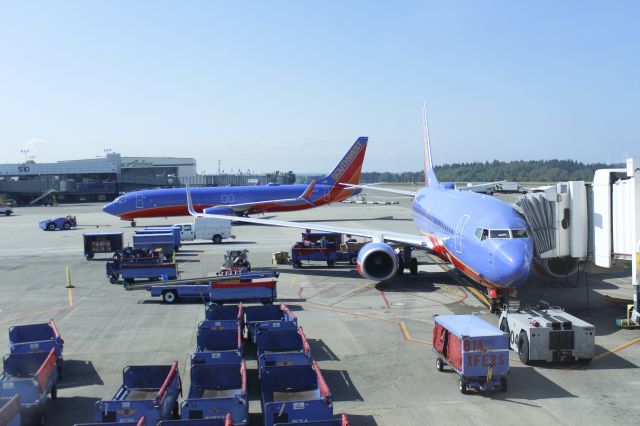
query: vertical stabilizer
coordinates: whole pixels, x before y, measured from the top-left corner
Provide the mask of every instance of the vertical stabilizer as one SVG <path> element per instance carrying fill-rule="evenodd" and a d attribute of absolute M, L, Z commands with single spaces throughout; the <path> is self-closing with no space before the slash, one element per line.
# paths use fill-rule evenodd
<path fill-rule="evenodd" d="M 425 182 L 425 186 L 437 186 L 439 183 L 434 172 L 432 158 L 431 149 L 428 126 L 426 107 L 426 101 L 423 105 L 423 124 L 424 152 L 424 164 Z"/>
<path fill-rule="evenodd" d="M 359 137 L 344 156 L 338 163 L 331 173 L 320 179 L 317 183 L 334 186 L 337 190 L 342 191 L 342 186 L 336 185 L 341 183 L 352 184 L 358 184 L 367 145 L 368 137 Z"/>

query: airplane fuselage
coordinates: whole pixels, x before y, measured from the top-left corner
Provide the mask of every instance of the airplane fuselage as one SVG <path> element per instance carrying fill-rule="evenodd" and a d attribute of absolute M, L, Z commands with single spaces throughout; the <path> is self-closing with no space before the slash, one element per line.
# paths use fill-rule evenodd
<path fill-rule="evenodd" d="M 493 197 L 472 192 L 430 187 L 425 187 L 417 193 L 413 203 L 413 218 L 419 231 L 430 238 L 434 246 L 434 252 L 445 261 L 450 263 L 471 279 L 491 289 L 506 290 L 517 288 L 525 282 L 529 274 L 533 256 L 533 243 L 527 231 L 527 225 L 523 217 L 511 206 Z"/>

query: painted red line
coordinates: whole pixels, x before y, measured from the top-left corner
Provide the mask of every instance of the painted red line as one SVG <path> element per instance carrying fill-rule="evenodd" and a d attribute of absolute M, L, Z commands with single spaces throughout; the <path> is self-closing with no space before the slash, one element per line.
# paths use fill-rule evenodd
<path fill-rule="evenodd" d="M 387 308 L 387 309 L 391 309 L 391 306 L 384 292 L 385 291 L 380 291 L 380 293 L 384 301 Z"/>

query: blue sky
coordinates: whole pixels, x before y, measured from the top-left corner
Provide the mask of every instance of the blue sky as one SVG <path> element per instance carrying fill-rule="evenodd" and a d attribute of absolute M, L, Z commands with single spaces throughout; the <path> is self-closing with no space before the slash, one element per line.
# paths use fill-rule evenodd
<path fill-rule="evenodd" d="M 181 156 L 197 158 L 199 171 L 214 172 L 220 159 L 224 170 L 286 170 L 320 172 L 330 169 L 358 136 L 370 136 L 364 170 L 418 171 L 422 166 L 421 107 L 427 101 L 434 163 L 554 158 L 614 162 L 640 155 L 640 3 L 635 1 L 596 2 L 584 1 L 451 1 L 443 2 L 293 1 L 243 2 L 185 1 L 118 1 L 0 2 L 0 163 L 25 161 L 21 150 L 28 149 L 37 162 L 96 157 L 108 148 L 128 156 Z"/>

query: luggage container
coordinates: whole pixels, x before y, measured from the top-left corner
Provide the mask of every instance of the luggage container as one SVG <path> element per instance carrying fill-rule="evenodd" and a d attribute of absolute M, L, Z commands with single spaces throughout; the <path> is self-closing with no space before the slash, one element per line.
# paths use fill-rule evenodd
<path fill-rule="evenodd" d="M 84 254 L 87 260 L 93 260 L 95 253 L 119 253 L 123 248 L 123 232 L 117 232 L 113 233 L 87 233 L 83 234 Z"/>
<path fill-rule="evenodd" d="M 132 238 L 133 242 L 133 247 L 136 249 L 157 250 L 161 250 L 166 260 L 171 260 L 174 254 L 174 236 L 173 232 L 169 232 L 165 233 L 139 234 L 134 234 Z"/>
<path fill-rule="evenodd" d="M 106 274 L 112 284 L 118 283 L 121 277 L 126 284 L 133 284 L 136 279 L 159 280 L 166 277 L 169 280 L 176 280 L 178 272 L 176 263 L 161 263 L 158 258 L 149 258 L 157 260 L 139 261 L 115 260 L 106 262 Z"/>
<path fill-rule="evenodd" d="M 316 362 L 312 361 L 312 365 L 274 366 L 267 366 L 263 368 L 261 379 L 261 394 L 262 410 L 264 417 L 264 426 L 273 426 L 280 423 L 297 423 L 314 421 L 333 420 L 333 398 Z"/>
<path fill-rule="evenodd" d="M 58 377 L 56 349 L 52 348 L 49 352 L 19 353 L 5 355 L 3 359 L 4 370 L 0 380 L 0 399 L 9 399 L 19 394 L 22 421 L 28 424 L 36 422 L 40 424 L 45 424 L 45 414 L 43 410 L 48 394 L 53 399 L 57 399 L 57 388 L 56 384 Z"/>
<path fill-rule="evenodd" d="M 169 233 L 173 234 L 174 247 L 174 251 L 179 251 L 181 244 L 181 240 L 180 227 L 168 226 L 166 227 L 145 227 L 144 229 L 135 231 L 135 234 L 162 234 Z"/>
<path fill-rule="evenodd" d="M 178 364 L 175 360 L 171 365 L 149 366 L 126 366 L 123 371 L 123 384 L 110 401 L 101 400 L 96 403 L 96 411 L 94 421 L 99 422 L 137 422 L 144 415 L 147 424 L 155 425 L 159 420 L 167 420 L 179 417 L 179 406 L 177 402 L 178 396 L 181 392 L 181 384 L 178 369 Z"/>
<path fill-rule="evenodd" d="M 282 329 L 297 330 L 297 318 L 288 308 L 284 303 L 279 305 L 253 306 L 249 306 L 245 308 L 245 323 L 247 330 L 247 336 L 251 341 L 255 343 L 257 334 L 261 331 L 272 329 Z"/>
<path fill-rule="evenodd" d="M 231 418 L 231 414 L 227 414 L 227 416 L 223 419 L 213 419 L 191 420 L 173 420 L 161 421 L 157 426 L 246 426 L 246 423 L 234 423 Z"/>
<path fill-rule="evenodd" d="M 21 325 L 13 326 L 9 328 L 9 352 L 12 354 L 42 352 L 48 353 L 52 348 L 56 351 L 58 374 L 58 379 L 62 379 L 62 365 L 63 359 L 62 355 L 64 342 L 52 318 L 49 323 Z"/>
<path fill-rule="evenodd" d="M 282 365 L 280 366 L 297 365 L 311 365 L 312 361 L 310 346 L 307 341 L 302 328 L 295 330 L 270 330 L 258 332 L 256 340 L 258 367 L 259 378 L 260 377 L 262 368 L 267 366 Z"/>
<path fill-rule="evenodd" d="M 248 423 L 248 409 L 246 366 L 244 360 L 239 364 L 234 363 L 228 364 L 222 363 L 200 364 L 192 365 L 190 372 L 191 383 L 188 398 L 181 403 L 181 419 L 224 419 L 229 413 L 234 423 Z"/>
<path fill-rule="evenodd" d="M 507 335 L 494 326 L 473 315 L 441 315 L 434 317 L 433 340 L 433 350 L 437 355 L 436 366 L 439 371 L 443 371 L 445 364 L 450 366 L 460 377 L 459 384 L 460 391 L 464 394 L 471 388 L 481 391 L 488 391 L 498 389 L 502 392 L 507 392 L 507 375 L 509 371 L 509 351 Z"/>
<path fill-rule="evenodd" d="M 10 398 L 0 398 L 0 425 L 9 426 L 21 426 L 20 401 L 20 396 L 17 394 Z"/>
<path fill-rule="evenodd" d="M 235 358 L 237 354 L 242 355 L 243 351 L 241 330 L 240 325 L 237 325 L 233 328 L 216 330 L 208 329 L 204 329 L 198 330 L 196 338 L 197 342 L 197 348 L 196 352 L 203 353 L 207 353 L 212 352 L 217 354 L 215 359 L 221 356 L 220 353 L 227 352 L 232 353 Z M 200 355 L 206 359 L 207 355 Z M 192 358 L 192 363 L 194 362 Z"/>

